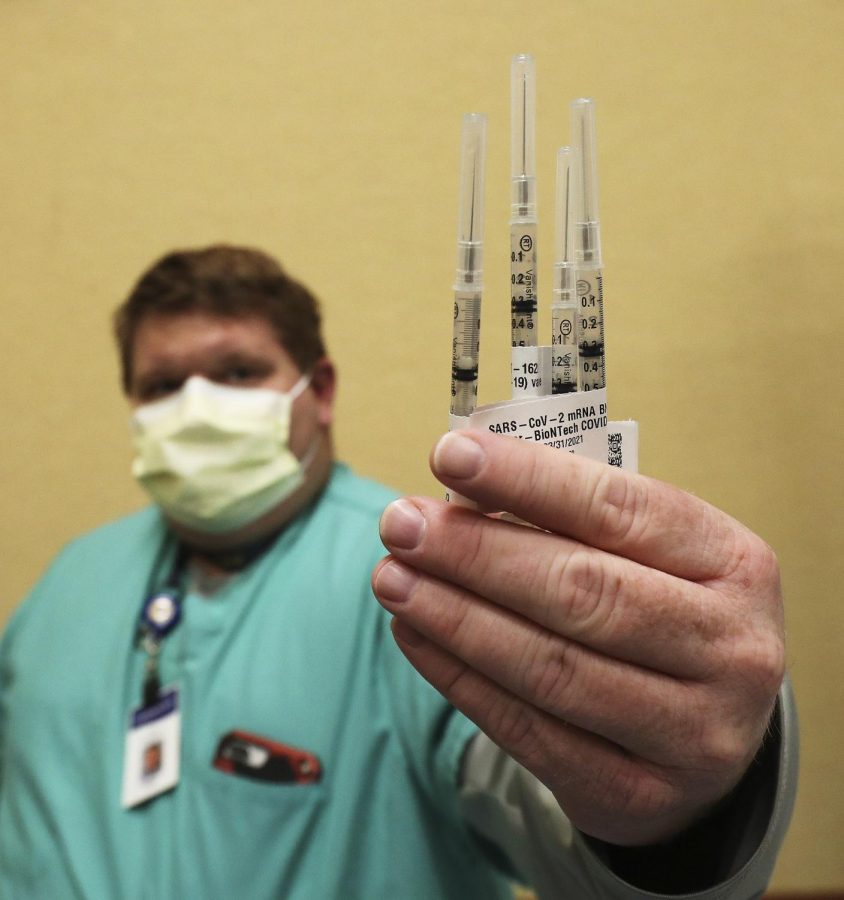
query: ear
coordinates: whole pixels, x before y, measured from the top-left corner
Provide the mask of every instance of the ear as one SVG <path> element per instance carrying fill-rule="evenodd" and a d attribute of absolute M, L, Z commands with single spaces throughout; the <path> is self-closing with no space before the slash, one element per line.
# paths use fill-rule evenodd
<path fill-rule="evenodd" d="M 336 372 L 332 362 L 328 357 L 322 357 L 316 363 L 313 368 L 310 386 L 317 400 L 319 424 L 327 427 L 333 423 L 333 408 L 336 391 L 337 379 Z"/>

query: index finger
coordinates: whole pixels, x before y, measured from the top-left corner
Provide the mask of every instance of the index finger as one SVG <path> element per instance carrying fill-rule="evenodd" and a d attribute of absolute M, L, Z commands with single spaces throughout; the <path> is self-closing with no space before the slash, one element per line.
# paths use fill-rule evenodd
<path fill-rule="evenodd" d="M 705 581 L 717 578 L 730 571 L 740 555 L 745 528 L 712 505 L 666 483 L 533 442 L 471 430 L 447 432 L 434 447 L 430 460 L 432 472 L 442 483 L 486 508 L 506 511 L 540 527 L 688 580 Z"/>

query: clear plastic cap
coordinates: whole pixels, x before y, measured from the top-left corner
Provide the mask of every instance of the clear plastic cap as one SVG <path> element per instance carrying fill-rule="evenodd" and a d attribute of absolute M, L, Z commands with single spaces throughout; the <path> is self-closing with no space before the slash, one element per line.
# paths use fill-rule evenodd
<path fill-rule="evenodd" d="M 457 249 L 457 260 L 458 280 L 472 282 L 471 273 L 481 271 L 484 222 L 484 196 L 487 116 L 480 113 L 467 113 L 462 118 Z"/>
<path fill-rule="evenodd" d="M 572 179 L 574 174 L 576 151 L 571 147 L 565 146 L 558 149 L 556 164 L 555 217 L 555 263 L 574 262 L 574 255 L 572 231 L 574 220 L 572 213 L 573 189 Z"/>
<path fill-rule="evenodd" d="M 536 166 L 535 138 L 536 122 L 536 68 L 534 58 L 527 54 L 520 54 L 512 58 L 511 67 L 511 173 L 513 214 L 524 216 L 535 210 L 535 188 Z"/>
<path fill-rule="evenodd" d="M 574 218 L 577 225 L 575 246 L 579 261 L 600 262 L 601 254 L 600 242 L 595 111 L 594 101 L 590 97 L 573 101 L 571 105 L 571 139 L 579 155 L 575 180 Z"/>
<path fill-rule="evenodd" d="M 575 303 L 576 297 L 576 285 L 574 236 L 575 226 L 573 210 L 574 190 L 574 178 L 577 168 L 578 153 L 574 148 L 566 146 L 558 150 L 556 163 L 555 212 L 555 276 L 553 289 L 555 302 Z"/>

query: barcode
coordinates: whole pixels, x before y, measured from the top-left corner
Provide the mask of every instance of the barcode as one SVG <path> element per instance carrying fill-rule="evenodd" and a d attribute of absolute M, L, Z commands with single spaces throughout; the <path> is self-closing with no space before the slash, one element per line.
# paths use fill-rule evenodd
<path fill-rule="evenodd" d="M 623 456 L 622 433 L 608 433 L 608 463 L 621 468 L 623 464 Z"/>

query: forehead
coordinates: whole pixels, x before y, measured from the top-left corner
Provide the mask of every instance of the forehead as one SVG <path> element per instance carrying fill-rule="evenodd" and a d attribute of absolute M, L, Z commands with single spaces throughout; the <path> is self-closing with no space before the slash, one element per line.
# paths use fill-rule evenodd
<path fill-rule="evenodd" d="M 279 342 L 271 325 L 265 319 L 256 316 L 240 317 L 221 316 L 202 312 L 192 312 L 181 314 L 153 314 L 142 320 L 137 329 L 132 346 L 132 367 L 136 376 L 159 366 L 178 364 L 182 366 L 203 365 L 222 355 L 235 352 L 263 358 L 280 366 L 296 368 L 295 364 Z"/>

